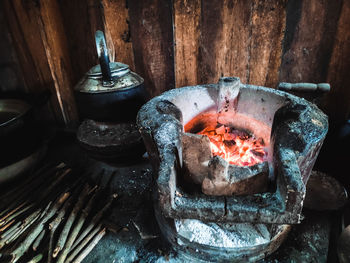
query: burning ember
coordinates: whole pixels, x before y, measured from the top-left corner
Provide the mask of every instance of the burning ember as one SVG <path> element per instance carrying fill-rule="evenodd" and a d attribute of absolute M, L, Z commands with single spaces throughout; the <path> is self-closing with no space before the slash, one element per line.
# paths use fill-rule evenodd
<path fill-rule="evenodd" d="M 242 131 L 220 124 L 214 129 L 212 128 L 206 128 L 197 134 L 205 135 L 209 137 L 210 141 L 211 150 L 214 156 L 219 156 L 223 158 L 231 164 L 239 166 L 251 166 L 261 162 L 265 161 L 267 157 L 267 153 L 263 139 L 261 138 L 256 139 L 255 137 L 246 132 Z"/>

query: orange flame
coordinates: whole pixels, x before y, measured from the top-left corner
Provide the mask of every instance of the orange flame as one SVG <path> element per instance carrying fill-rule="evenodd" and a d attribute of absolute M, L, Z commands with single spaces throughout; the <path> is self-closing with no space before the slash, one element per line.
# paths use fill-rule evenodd
<path fill-rule="evenodd" d="M 205 135 L 209 137 L 210 141 L 211 150 L 214 156 L 220 156 L 231 164 L 241 166 L 251 166 L 262 162 L 266 160 L 267 156 L 267 152 L 264 147 L 264 142 L 262 138 L 257 139 L 245 132 L 233 129 L 233 128 L 223 125 L 213 129 L 206 128 L 197 134 Z"/>

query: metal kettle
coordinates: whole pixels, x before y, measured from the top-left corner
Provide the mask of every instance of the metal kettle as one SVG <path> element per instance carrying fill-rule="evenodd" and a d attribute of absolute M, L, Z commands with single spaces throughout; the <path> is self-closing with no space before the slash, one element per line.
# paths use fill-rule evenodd
<path fill-rule="evenodd" d="M 97 121 L 128 122 L 134 122 L 138 111 L 142 105 L 146 102 L 148 95 L 144 86 L 144 79 L 130 70 L 128 65 L 118 62 L 110 62 L 106 43 L 104 35 L 102 31 L 96 31 L 95 36 L 98 57 L 100 64 L 91 68 L 78 83 L 74 89 L 78 110 L 81 119 L 91 119 Z"/>

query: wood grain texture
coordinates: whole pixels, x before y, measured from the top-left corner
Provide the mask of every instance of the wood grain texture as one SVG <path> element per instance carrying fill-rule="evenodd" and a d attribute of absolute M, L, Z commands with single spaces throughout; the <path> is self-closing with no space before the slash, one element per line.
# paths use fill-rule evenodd
<path fill-rule="evenodd" d="M 168 89 L 176 87 L 217 82 L 220 76 L 239 76 L 242 82 L 271 87 L 275 87 L 279 81 L 296 82 L 331 82 L 332 90 L 327 99 L 327 113 L 334 119 L 344 119 L 350 113 L 349 64 L 350 47 L 349 40 L 349 1 L 337 0 L 304 1 L 300 0 L 252 0 L 248 1 L 232 0 L 213 1 L 207 0 L 126 0 L 73 0 L 3 0 L 3 4 L 22 68 L 28 92 L 50 88 L 55 93 L 56 115 L 60 116 L 61 108 L 67 122 L 76 118 L 74 102 L 71 90 L 72 86 L 92 66 L 98 63 L 93 35 L 97 29 L 104 29 L 113 58 L 127 64 L 145 79 L 145 84 L 151 96 L 155 96 Z"/>
<path fill-rule="evenodd" d="M 50 84 L 52 81 L 49 68 L 47 61 L 44 47 L 41 41 L 40 32 L 38 29 L 36 18 L 33 13 L 33 3 L 24 2 L 20 0 L 6 0 L 2 2 L 6 12 L 7 20 L 10 28 L 21 66 L 26 83 L 26 88 L 27 92 L 36 91 L 34 92 L 46 90 L 45 86 Z"/>
<path fill-rule="evenodd" d="M 1 92 L 18 92 L 16 91 L 24 92 L 28 92 L 27 87 L 21 67 L 20 62 L 17 55 L 16 50 L 14 45 L 17 44 L 14 40 L 11 35 L 11 30 L 4 15 L 5 9 L 3 6 L 3 0 L 0 3 L 0 32 L 2 32 L 2 38 L 0 38 L 0 50 L 3 50 L 7 52 L 0 52 L 0 97 L 5 94 Z M 18 25 L 16 19 L 15 21 L 16 25 L 15 26 L 18 33 Z M 23 41 L 23 36 L 19 35 L 21 41 Z M 13 16 L 13 12 L 11 15 Z"/>
<path fill-rule="evenodd" d="M 190 85 L 194 85 L 198 84 L 197 74 L 198 68 L 198 57 L 199 45 L 200 29 L 201 7 L 201 0 L 174 0 L 174 25 L 175 47 L 175 77 L 176 87 L 180 87 Z"/>
<path fill-rule="evenodd" d="M 350 1 L 344 1 L 337 26 L 337 31 L 334 38 L 335 38 L 334 46 L 329 65 L 327 77 L 327 82 L 331 83 L 331 91 L 328 97 L 326 108 L 331 118 L 338 122 L 344 121 L 349 118 L 350 110 L 350 38 Z"/>
<path fill-rule="evenodd" d="M 99 1 L 85 0 L 61 0 L 58 1 L 62 17 L 66 39 L 72 69 L 72 83 L 75 85 L 84 75 L 90 68 L 98 63 L 97 53 L 95 45 L 95 34 L 96 30 L 103 30 L 102 6 Z"/>
<path fill-rule="evenodd" d="M 285 6 L 287 1 L 285 0 L 272 1 L 264 0 L 253 0 L 252 12 L 251 31 L 250 41 L 248 75 L 248 83 L 256 85 L 271 87 L 276 87 L 278 83 L 279 68 L 281 64 L 282 47 L 282 43 L 284 35 L 286 16 Z"/>
<path fill-rule="evenodd" d="M 134 0 L 129 0 L 129 10 L 131 37 L 133 45 L 135 64 L 135 71 L 145 79 L 145 85 L 151 96 L 155 96 L 167 90 L 175 87 L 174 66 L 173 28 L 172 25 L 172 2 L 169 0 L 146 0 L 142 1 Z"/>
<path fill-rule="evenodd" d="M 239 77 L 243 83 L 247 83 L 249 75 L 248 71 L 251 18 L 251 1 L 227 0 L 218 2 L 216 1 L 202 0 L 201 31 L 199 54 L 198 59 L 199 68 L 198 75 L 199 83 L 216 83 L 221 76 L 235 76 Z"/>
<path fill-rule="evenodd" d="M 29 93 L 39 93 L 48 89 L 53 93 L 50 99 L 50 104 L 55 118 L 59 123 L 63 123 L 63 117 L 61 111 L 60 105 L 56 96 L 56 93 L 54 85 L 46 55 L 45 49 L 41 39 L 41 35 L 38 26 L 37 15 L 36 11 L 37 5 L 34 1 L 6 0 L 3 3 L 8 24 L 11 30 L 11 34 L 12 36 L 26 85 L 26 91 Z"/>
<path fill-rule="evenodd" d="M 125 0 L 102 0 L 102 3 L 104 12 L 104 23 L 105 33 L 107 40 L 107 44 L 110 50 L 111 55 L 110 56 L 111 61 L 118 61 L 129 65 L 132 70 L 134 70 L 134 59 L 131 39 L 129 25 L 129 19 L 128 8 Z"/>
<path fill-rule="evenodd" d="M 287 11 L 287 15 L 286 36 L 284 46 L 284 51 L 280 74 L 280 81 L 293 82 L 324 82 L 326 79 L 326 70 L 330 57 L 329 55 L 333 45 L 334 33 L 336 29 L 339 10 L 342 1 L 303 1 L 297 0 L 288 2 Z"/>
<path fill-rule="evenodd" d="M 41 1 L 36 10 L 37 11 L 38 25 L 45 50 L 47 59 L 50 69 L 51 76 L 53 80 L 57 98 L 59 102 L 63 118 L 67 126 L 73 126 L 78 122 L 78 117 L 74 97 L 73 98 L 72 85 L 73 73 L 72 71 L 68 48 L 67 41 L 57 0 L 50 0 L 48 1 Z"/>

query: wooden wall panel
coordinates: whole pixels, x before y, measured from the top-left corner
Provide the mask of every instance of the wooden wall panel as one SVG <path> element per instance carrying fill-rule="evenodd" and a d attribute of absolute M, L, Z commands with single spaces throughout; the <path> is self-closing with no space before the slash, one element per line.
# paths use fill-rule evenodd
<path fill-rule="evenodd" d="M 253 0 L 252 13 L 249 56 L 248 75 L 247 82 L 251 84 L 272 87 L 276 87 L 278 83 L 279 68 L 281 64 L 282 44 L 285 29 L 286 13 L 285 8 L 287 0 L 270 1 L 266 0 Z"/>
<path fill-rule="evenodd" d="M 341 1 L 298 1 L 290 1 L 287 10 L 288 15 L 286 29 L 288 34 L 284 44 L 284 51 L 280 74 L 280 81 L 293 82 L 322 82 L 326 81 L 326 72 L 329 61 L 333 43 L 334 35 L 337 25 L 338 14 L 341 6 Z"/>
<path fill-rule="evenodd" d="M 20 63 L 22 67 L 22 70 L 26 84 L 26 89 L 29 93 L 30 91 L 39 92 L 46 89 L 45 85 L 49 85 L 52 81 L 49 66 L 47 61 L 44 47 L 41 40 L 40 32 L 37 25 L 37 19 L 33 12 L 34 8 L 31 2 L 24 2 L 20 0 L 7 0 L 2 3 L 7 17 L 7 21 L 10 28 Z"/>
<path fill-rule="evenodd" d="M 176 87 L 180 87 L 190 85 L 194 85 L 198 84 L 197 71 L 198 73 L 198 57 L 199 45 L 200 29 L 201 7 L 201 0 L 186 1 L 182 0 L 174 0 L 174 30 L 175 52 L 175 67 Z"/>
<path fill-rule="evenodd" d="M 246 83 L 248 79 L 248 71 L 249 49 L 250 38 L 251 6 L 250 1 L 231 0 L 217 1 L 202 0 L 201 31 L 199 54 L 199 65 L 198 78 L 200 83 L 216 83 L 221 76 L 235 76 L 240 77 L 242 82 Z"/>
<path fill-rule="evenodd" d="M 328 69 L 327 80 L 331 85 L 331 91 L 328 97 L 326 108 L 331 118 L 338 122 L 342 121 L 349 118 L 350 110 L 350 38 L 350 1 L 344 1 L 337 26 L 337 31 L 334 36 L 335 40 Z"/>
<path fill-rule="evenodd" d="M 48 89 L 52 92 L 50 103 L 51 104 L 55 119 L 60 123 L 63 123 L 63 118 L 61 106 L 56 95 L 56 92 L 45 50 L 38 24 L 38 16 L 37 9 L 39 4 L 34 1 L 6 0 L 2 2 L 10 29 L 22 70 L 26 85 L 26 92 L 33 93 L 39 93 Z"/>
<path fill-rule="evenodd" d="M 286 14 L 285 10 L 286 0 L 274 1 L 241 1 L 227 0 L 218 2 L 205 0 L 199 1 L 178 1 L 174 2 L 174 20 L 176 48 L 175 56 L 176 87 L 201 83 L 211 83 L 216 82 L 220 76 L 239 76 L 242 82 L 276 87 L 278 80 L 279 67 L 281 63 L 282 43 L 284 33 Z"/>
<path fill-rule="evenodd" d="M 104 23 L 105 33 L 107 40 L 107 44 L 110 50 L 111 55 L 110 57 L 111 61 L 118 61 L 129 65 L 132 70 L 134 70 L 134 59 L 131 39 L 129 25 L 129 20 L 128 7 L 125 0 L 102 0 L 103 7 L 104 11 Z"/>
<path fill-rule="evenodd" d="M 349 1 L 339 0 L 304 1 L 300 0 L 251 0 L 247 1 L 235 0 L 212 1 L 208 0 L 89 0 L 85 1 L 51 0 L 44 1 L 36 0 L 4 0 L 8 19 L 16 42 L 16 48 L 23 66 L 25 79 L 29 90 L 40 89 L 44 86 L 50 86 L 57 94 L 66 119 L 75 119 L 74 102 L 71 91 L 72 86 L 93 65 L 97 63 L 94 34 L 97 29 L 104 29 L 112 55 L 119 61 L 129 64 L 132 69 L 142 76 L 151 96 L 155 96 L 168 89 L 176 87 L 206 83 L 214 83 L 223 75 L 240 77 L 242 82 L 272 87 L 276 87 L 279 81 L 298 82 L 317 82 L 330 81 L 333 88 L 328 100 L 327 110 L 330 115 L 344 119 L 350 111 L 348 102 L 350 98 L 348 71 L 350 67 L 346 59 L 349 54 L 349 24 L 348 17 Z"/>
<path fill-rule="evenodd" d="M 66 37 L 58 4 L 56 0 L 51 0 L 49 1 L 41 1 L 40 4 L 36 10 L 38 15 L 38 24 L 46 54 L 47 59 L 50 69 L 51 76 L 53 80 L 57 98 L 61 109 L 64 122 L 69 126 L 75 126 L 78 120 L 78 117 L 72 89 L 73 85 L 73 72 L 71 66 L 71 61 L 69 55 Z"/>
<path fill-rule="evenodd" d="M 59 0 L 61 14 L 68 45 L 70 59 L 73 71 L 72 76 L 72 82 L 74 86 L 92 66 L 98 64 L 97 52 L 96 50 L 94 37 L 96 30 L 104 30 L 103 21 L 102 6 L 99 1 L 93 0 Z"/>
<path fill-rule="evenodd" d="M 174 53 L 173 38 L 172 15 L 172 1 L 168 0 L 146 0 L 142 1 L 134 0 L 129 0 L 129 10 L 131 37 L 133 45 L 135 64 L 135 71 L 145 79 L 145 84 L 151 96 L 155 96 L 167 90 L 175 87 L 174 66 Z"/>
<path fill-rule="evenodd" d="M 11 35 L 9 26 L 5 17 L 5 11 L 2 5 L 3 2 L 0 2 L 0 32 L 2 32 L 2 36 L 0 39 L 0 49 L 7 52 L 0 52 L 0 91 L 3 91 L 5 93 L 0 92 L 0 98 L 2 98 L 6 92 L 19 92 L 21 91 L 25 92 L 27 87 L 21 68 L 20 64 L 16 50 L 14 45 L 18 44 L 13 39 Z M 23 36 L 19 35 L 21 41 L 23 41 Z M 18 25 L 16 25 L 16 29 L 18 32 Z M 27 74 L 30 78 L 29 74 Z M 16 20 L 13 21 L 17 22 Z"/>

